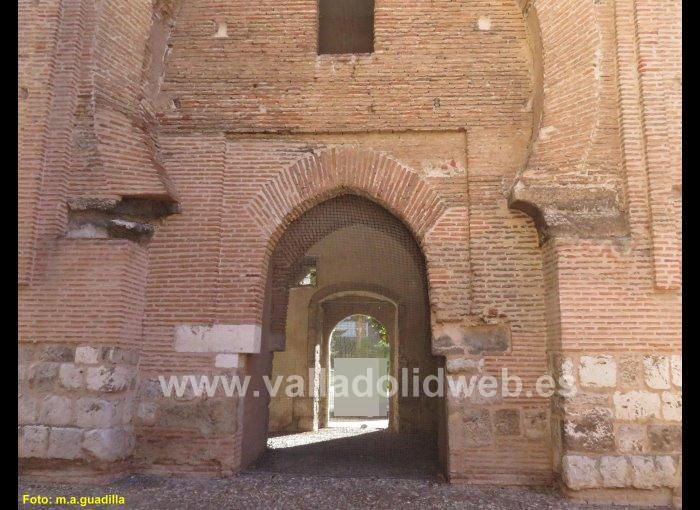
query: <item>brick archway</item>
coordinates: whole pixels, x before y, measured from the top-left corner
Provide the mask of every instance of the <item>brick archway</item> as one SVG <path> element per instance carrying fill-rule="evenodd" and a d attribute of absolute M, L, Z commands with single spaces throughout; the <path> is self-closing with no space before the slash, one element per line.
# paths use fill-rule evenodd
<path fill-rule="evenodd" d="M 268 233 L 271 246 L 277 241 L 286 227 L 304 212 L 317 204 L 342 192 L 352 192 L 365 197 L 383 206 L 402 220 L 420 243 L 426 233 L 446 208 L 435 189 L 416 172 L 385 153 L 354 147 L 344 147 L 340 146 L 313 153 L 290 165 L 265 184 L 248 204 L 246 208 L 264 232 Z"/>
<path fill-rule="evenodd" d="M 255 198 L 268 207 L 266 213 L 257 215 L 258 225 L 267 231 L 264 259 L 266 263 L 265 307 L 261 320 L 262 351 L 287 351 L 274 357 L 281 374 L 293 367 L 305 374 L 310 367 L 320 368 L 325 335 L 307 334 L 308 328 L 317 320 L 306 314 L 311 293 L 324 290 L 326 285 L 340 285 L 354 288 L 393 285 L 391 295 L 401 297 L 411 306 L 403 327 L 406 332 L 406 364 L 425 373 L 434 373 L 436 362 L 430 355 L 431 343 L 426 260 L 417 237 L 426 238 L 425 245 L 433 243 L 427 235 L 445 214 L 443 203 L 418 174 L 382 154 L 343 147 L 316 158 L 312 157 L 297 162 L 266 184 Z M 439 429 L 432 403 L 423 400 L 407 402 L 413 412 L 406 412 L 405 431 L 435 431 Z M 300 273 L 287 270 L 306 257 L 318 262 L 318 289 L 289 289 L 295 285 L 288 277 Z M 317 416 L 317 400 L 303 397 L 294 401 L 294 426 L 304 430 L 317 425 L 308 416 Z M 418 200 L 424 200 L 422 211 L 417 211 L 410 227 L 405 220 Z M 365 182 L 347 176 L 368 173 Z M 288 408 L 289 404 L 281 397 L 278 409 Z M 258 374 L 266 373 L 268 366 L 256 367 Z M 272 416 L 282 416 L 270 405 Z M 270 357 L 270 352 L 260 352 L 261 357 Z M 393 368 L 398 370 L 398 360 L 394 359 Z M 294 186 L 292 193 L 280 193 Z M 265 224 L 264 217 L 272 220 Z M 251 213 L 251 203 L 246 207 Z"/>
<path fill-rule="evenodd" d="M 439 270 L 442 265 L 431 257 L 432 251 L 425 241 L 431 230 L 445 218 L 449 221 L 452 216 L 437 191 L 415 171 L 385 153 L 360 148 L 339 146 L 313 153 L 300 159 L 280 172 L 261 187 L 259 192 L 246 204 L 245 209 L 262 231 L 265 244 L 261 249 L 259 280 L 255 287 L 258 323 L 263 323 L 263 305 L 272 251 L 289 225 L 312 207 L 341 194 L 355 194 L 381 206 L 399 219 L 414 236 L 426 259 L 429 294 L 451 284 L 443 278 L 431 278 L 431 272 L 445 275 Z"/>

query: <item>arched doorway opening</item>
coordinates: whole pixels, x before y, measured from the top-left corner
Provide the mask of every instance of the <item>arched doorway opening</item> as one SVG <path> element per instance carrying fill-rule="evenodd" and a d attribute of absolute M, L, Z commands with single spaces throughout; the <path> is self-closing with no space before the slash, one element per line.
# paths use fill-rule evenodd
<path fill-rule="evenodd" d="M 396 359 L 396 344 L 394 323 L 396 318 L 394 306 L 388 306 L 384 317 L 388 325 L 371 315 L 358 313 L 346 317 L 337 322 L 331 331 L 324 346 L 326 353 L 322 361 L 328 368 L 325 405 L 321 405 L 321 424 L 332 427 L 364 426 L 383 429 L 396 426 L 396 405 L 392 406 L 397 396 Z M 358 394 L 352 391 L 351 382 L 356 378 L 363 386 Z M 375 305 L 381 310 L 382 304 Z"/>
<path fill-rule="evenodd" d="M 381 206 L 359 195 L 343 194 L 318 204 L 301 215 L 286 228 L 271 255 L 267 289 L 268 295 L 263 334 L 284 336 L 285 350 L 274 354 L 269 373 L 273 382 L 281 380 L 280 390 L 270 395 L 268 430 L 269 436 L 320 431 L 328 427 L 336 414 L 328 397 L 328 371 L 333 368 L 331 337 L 336 326 L 348 317 L 358 315 L 374 317 L 386 329 L 388 355 L 387 373 L 396 379 L 396 395 L 390 399 L 385 413 L 390 433 L 421 435 L 432 453 L 425 458 L 437 458 L 443 406 L 440 397 L 429 397 L 422 392 L 409 392 L 413 379 L 436 374 L 443 361 L 431 354 L 429 302 L 425 260 L 420 247 L 410 231 L 400 220 Z M 287 391 L 290 381 L 302 381 L 303 391 Z"/>

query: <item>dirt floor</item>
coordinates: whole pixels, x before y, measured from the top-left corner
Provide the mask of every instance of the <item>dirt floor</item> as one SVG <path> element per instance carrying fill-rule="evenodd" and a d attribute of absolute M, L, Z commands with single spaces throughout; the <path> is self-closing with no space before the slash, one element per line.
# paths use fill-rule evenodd
<path fill-rule="evenodd" d="M 229 479 L 203 479 L 143 476 L 130 476 L 108 485 L 82 485 L 38 483 L 20 479 L 18 494 L 18 508 L 71 508 L 67 506 L 22 504 L 23 494 L 53 498 L 57 496 L 103 496 L 107 494 L 117 494 L 125 498 L 125 505 L 90 505 L 86 508 L 112 509 L 119 508 L 156 510 L 187 509 L 305 509 L 325 508 L 344 509 L 457 509 L 478 510 L 600 509 L 605 507 L 570 502 L 549 489 L 522 489 L 481 486 L 453 485 L 439 482 L 434 444 L 430 438 L 406 434 L 392 434 L 378 428 L 326 428 L 318 432 L 275 436 L 268 441 L 268 451 L 247 471 Z"/>

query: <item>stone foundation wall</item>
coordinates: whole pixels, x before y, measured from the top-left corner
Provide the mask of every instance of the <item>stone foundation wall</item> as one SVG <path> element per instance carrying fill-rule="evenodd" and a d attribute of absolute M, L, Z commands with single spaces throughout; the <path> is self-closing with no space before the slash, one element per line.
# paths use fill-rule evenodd
<path fill-rule="evenodd" d="M 135 401 L 135 381 L 138 352 L 117 347 L 54 345 L 21 345 L 20 352 L 20 382 L 18 398 L 19 428 L 19 455 L 21 459 L 58 459 L 88 463 L 92 466 L 123 460 L 130 456 L 135 444 L 132 425 Z"/>
<path fill-rule="evenodd" d="M 588 489 L 607 489 L 679 490 L 681 479 L 682 428 L 682 396 L 681 355 L 672 353 L 655 353 L 567 354 L 553 354 L 553 364 L 558 374 L 565 376 L 576 392 L 571 396 L 556 396 L 553 401 L 553 427 L 561 453 L 561 465 L 556 468 L 566 489 L 573 491 Z M 670 494 L 666 498 L 670 504 Z"/>

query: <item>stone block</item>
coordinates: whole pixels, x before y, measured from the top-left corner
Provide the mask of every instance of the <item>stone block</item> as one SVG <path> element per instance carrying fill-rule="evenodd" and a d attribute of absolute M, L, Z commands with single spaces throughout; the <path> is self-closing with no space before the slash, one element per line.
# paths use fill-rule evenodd
<path fill-rule="evenodd" d="M 466 329 L 462 338 L 462 342 L 469 354 L 476 355 L 486 353 L 507 352 L 510 348 L 511 342 L 510 327 L 505 324 L 495 324 L 493 325 L 473 326 Z"/>
<path fill-rule="evenodd" d="M 483 359 L 455 358 L 448 358 L 446 361 L 446 371 L 449 373 L 465 373 L 471 375 L 480 373 L 482 369 L 484 361 Z"/>
<path fill-rule="evenodd" d="M 445 325 L 440 325 L 433 328 L 434 330 L 434 338 L 431 345 L 431 350 L 434 355 L 451 356 L 449 355 L 457 356 L 464 355 L 465 351 L 461 343 L 461 335 L 458 330 L 452 332 L 452 328 Z"/>
<path fill-rule="evenodd" d="M 584 415 L 592 407 L 603 409 L 607 408 L 610 404 L 610 395 L 606 393 L 590 393 L 578 391 L 573 395 L 566 397 L 555 394 L 553 398 L 554 405 L 558 407 L 562 412 L 562 414 L 568 417 L 576 417 Z M 609 412 L 612 416 L 612 411 Z"/>
<path fill-rule="evenodd" d="M 641 361 L 638 355 L 623 355 L 618 358 L 618 385 L 626 389 L 636 389 L 641 387 Z"/>
<path fill-rule="evenodd" d="M 29 364 L 30 362 L 35 360 L 35 356 L 36 346 L 31 344 L 19 343 L 18 346 L 18 364 Z"/>
<path fill-rule="evenodd" d="M 121 428 L 111 428 L 107 429 L 96 429 L 86 431 L 83 438 L 82 446 L 89 454 L 102 461 L 114 461 L 128 457 L 133 452 L 134 443 L 134 439 L 131 433 Z"/>
<path fill-rule="evenodd" d="M 139 355 L 137 351 L 130 349 L 126 349 L 119 347 L 101 347 L 101 357 L 103 360 L 118 364 L 136 365 L 138 363 Z"/>
<path fill-rule="evenodd" d="M 553 357 L 553 370 L 555 379 L 557 380 L 562 377 L 569 377 L 575 381 L 574 365 L 572 357 L 557 355 Z"/>
<path fill-rule="evenodd" d="M 244 360 L 243 356 L 239 354 L 233 353 L 225 353 L 221 354 L 217 354 L 215 358 L 215 367 L 220 368 L 240 368 L 244 366 L 243 360 Z"/>
<path fill-rule="evenodd" d="M 66 459 L 76 459 L 81 457 L 81 449 L 83 430 L 76 428 L 57 428 L 55 427 L 50 430 L 49 436 L 47 457 L 51 458 Z"/>
<path fill-rule="evenodd" d="M 593 488 L 598 488 L 602 486 L 602 478 L 600 473 L 597 468 L 595 459 L 586 456 L 576 455 L 564 455 L 562 459 L 562 478 L 564 482 L 570 489 L 577 490 Z"/>
<path fill-rule="evenodd" d="M 642 420 L 653 417 L 659 418 L 661 414 L 660 410 L 661 404 L 660 398 L 658 394 L 644 391 L 631 391 L 626 393 L 616 392 L 613 395 L 613 401 L 615 409 L 615 415 L 618 419 L 634 421 L 638 420 Z"/>
<path fill-rule="evenodd" d="M 59 364 L 52 362 L 39 362 L 30 365 L 29 369 L 28 380 L 31 388 L 44 391 L 52 390 L 58 378 L 59 368 Z"/>
<path fill-rule="evenodd" d="M 18 424 L 23 425 L 34 424 L 38 422 L 40 403 L 39 399 L 31 395 L 24 393 L 20 393 L 18 396 Z"/>
<path fill-rule="evenodd" d="M 151 425 L 155 423 L 156 419 L 157 405 L 151 402 L 143 402 L 139 404 L 137 414 L 138 417 L 141 422 L 146 425 Z"/>
<path fill-rule="evenodd" d="M 119 403 L 117 414 L 121 416 L 121 422 L 123 426 L 129 425 L 132 423 L 135 410 L 136 404 L 133 398 L 129 398 Z"/>
<path fill-rule="evenodd" d="M 60 426 L 73 424 L 74 420 L 74 416 L 73 401 L 69 398 L 56 395 L 52 395 L 44 398 L 40 405 L 38 421 L 42 424 Z"/>
<path fill-rule="evenodd" d="M 679 491 L 678 493 L 674 493 L 672 497 L 672 508 L 675 510 L 682 510 L 683 507 L 682 502 L 682 493 Z"/>
<path fill-rule="evenodd" d="M 676 461 L 672 456 L 662 455 L 654 458 L 655 468 L 659 484 L 663 487 L 676 488 L 680 486 L 681 480 L 681 476 L 679 464 Z"/>
<path fill-rule="evenodd" d="M 130 367 L 121 365 L 110 367 L 101 366 L 97 367 L 88 367 L 86 376 L 87 388 L 92 391 L 109 392 L 118 392 L 128 389 L 134 377 L 134 370 Z"/>
<path fill-rule="evenodd" d="M 468 408 L 463 411 L 462 422 L 465 445 L 468 447 L 481 446 L 491 444 L 493 440 L 493 435 L 489 413 L 488 409 Z"/>
<path fill-rule="evenodd" d="M 25 364 L 18 364 L 18 385 L 20 385 L 25 382 L 28 382 L 30 377 L 30 369 L 29 365 Z"/>
<path fill-rule="evenodd" d="M 179 352 L 208 352 L 231 353 L 259 353 L 261 346 L 261 329 L 259 325 L 253 324 L 215 324 L 213 325 L 179 325 L 175 327 L 174 336 L 175 350 Z"/>
<path fill-rule="evenodd" d="M 152 379 L 147 379 L 139 381 L 138 391 L 138 395 L 139 399 L 149 399 L 154 400 L 163 397 L 163 393 L 160 381 Z"/>
<path fill-rule="evenodd" d="M 646 430 L 646 426 L 634 424 L 624 424 L 619 426 L 617 433 L 617 442 L 619 451 L 626 453 L 641 453 L 647 451 L 648 447 L 648 443 Z"/>
<path fill-rule="evenodd" d="M 664 420 L 673 421 L 682 421 L 682 395 L 669 392 L 663 392 L 661 396 L 662 406 L 662 416 Z"/>
<path fill-rule="evenodd" d="M 211 433 L 215 435 L 225 435 L 235 433 L 237 428 L 236 419 L 236 407 L 234 399 L 227 399 L 225 400 L 209 400 L 199 403 L 202 409 L 202 414 L 207 417 L 211 425 Z"/>
<path fill-rule="evenodd" d="M 643 369 L 644 381 L 649 388 L 656 389 L 670 389 L 670 361 L 667 356 L 653 355 L 648 355 L 643 357 Z"/>
<path fill-rule="evenodd" d="M 651 489 L 657 487 L 653 457 L 649 456 L 630 456 L 630 461 L 632 472 L 632 483 L 633 487 L 643 489 Z"/>
<path fill-rule="evenodd" d="M 672 355 L 671 358 L 671 380 L 673 385 L 677 387 L 682 387 L 682 356 L 678 355 Z"/>
<path fill-rule="evenodd" d="M 676 464 L 672 457 L 668 456 L 629 456 L 632 475 L 632 486 L 639 489 L 652 489 L 660 487 L 675 487 L 679 483 Z"/>
<path fill-rule="evenodd" d="M 602 479 L 602 486 L 606 488 L 621 488 L 630 486 L 632 478 L 630 471 L 628 459 L 624 456 L 605 456 L 600 459 L 599 466 Z"/>
<path fill-rule="evenodd" d="M 553 468 L 555 472 L 560 473 L 561 471 L 561 462 L 563 451 L 563 444 L 561 433 L 563 427 L 560 419 L 555 415 L 551 415 L 550 419 L 551 421 L 551 438 L 553 457 Z"/>
<path fill-rule="evenodd" d="M 77 389 L 85 387 L 85 371 L 84 367 L 78 366 L 73 363 L 62 363 L 59 370 L 59 382 L 64 388 L 71 389 Z"/>
<path fill-rule="evenodd" d="M 76 405 L 76 421 L 78 426 L 85 428 L 109 428 L 119 423 L 118 409 L 116 403 L 105 399 L 84 397 L 77 400 Z"/>
<path fill-rule="evenodd" d="M 48 362 L 68 362 L 73 361 L 75 348 L 70 346 L 51 345 L 47 346 L 43 346 L 36 352 L 35 359 Z"/>
<path fill-rule="evenodd" d="M 478 355 L 484 353 L 494 353 L 505 352 L 510 349 L 511 341 L 510 327 L 506 324 L 489 324 L 465 327 L 457 324 L 438 324 L 434 329 L 433 353 L 437 355 L 457 355 L 467 353 L 471 355 Z"/>
<path fill-rule="evenodd" d="M 523 409 L 523 430 L 525 437 L 532 438 L 542 438 L 547 436 L 549 424 L 548 413 L 546 409 Z"/>
<path fill-rule="evenodd" d="M 18 456 L 21 458 L 46 458 L 48 446 L 49 427 L 41 426 L 24 426 L 18 428 Z"/>
<path fill-rule="evenodd" d="M 495 434 L 499 436 L 515 436 L 520 435 L 520 413 L 518 409 L 498 409 L 493 412 L 493 422 Z"/>
<path fill-rule="evenodd" d="M 88 346 L 81 346 L 76 348 L 75 355 L 75 363 L 86 364 L 97 364 L 100 360 L 100 349 Z"/>
<path fill-rule="evenodd" d="M 576 385 L 577 379 L 575 373 L 573 359 L 570 357 L 557 353 L 552 355 L 551 364 L 552 376 L 554 379 L 557 391 L 566 391 Z"/>
<path fill-rule="evenodd" d="M 575 451 L 605 452 L 614 450 L 615 444 L 615 438 L 612 417 L 610 411 L 606 409 L 592 408 L 583 413 L 578 417 L 574 419 L 565 419 L 563 423 L 562 437 L 565 449 Z"/>
<path fill-rule="evenodd" d="M 167 400 L 160 404 L 156 423 L 159 427 L 176 429 L 191 428 L 197 428 L 203 436 L 207 437 L 219 434 L 228 434 L 236 432 L 236 421 L 235 404 L 231 399 L 226 400 L 211 400 L 187 402 L 180 402 L 173 400 Z"/>
<path fill-rule="evenodd" d="M 608 388 L 616 386 L 617 374 L 617 366 L 615 361 L 612 356 L 606 355 L 599 355 L 595 356 L 581 356 L 580 360 L 579 375 L 579 379 L 581 386 L 595 388 Z"/>
<path fill-rule="evenodd" d="M 648 431 L 649 443 L 652 451 L 661 453 L 666 452 L 680 452 L 682 445 L 682 429 L 680 425 L 673 425 L 653 424 L 648 426 Z"/>

